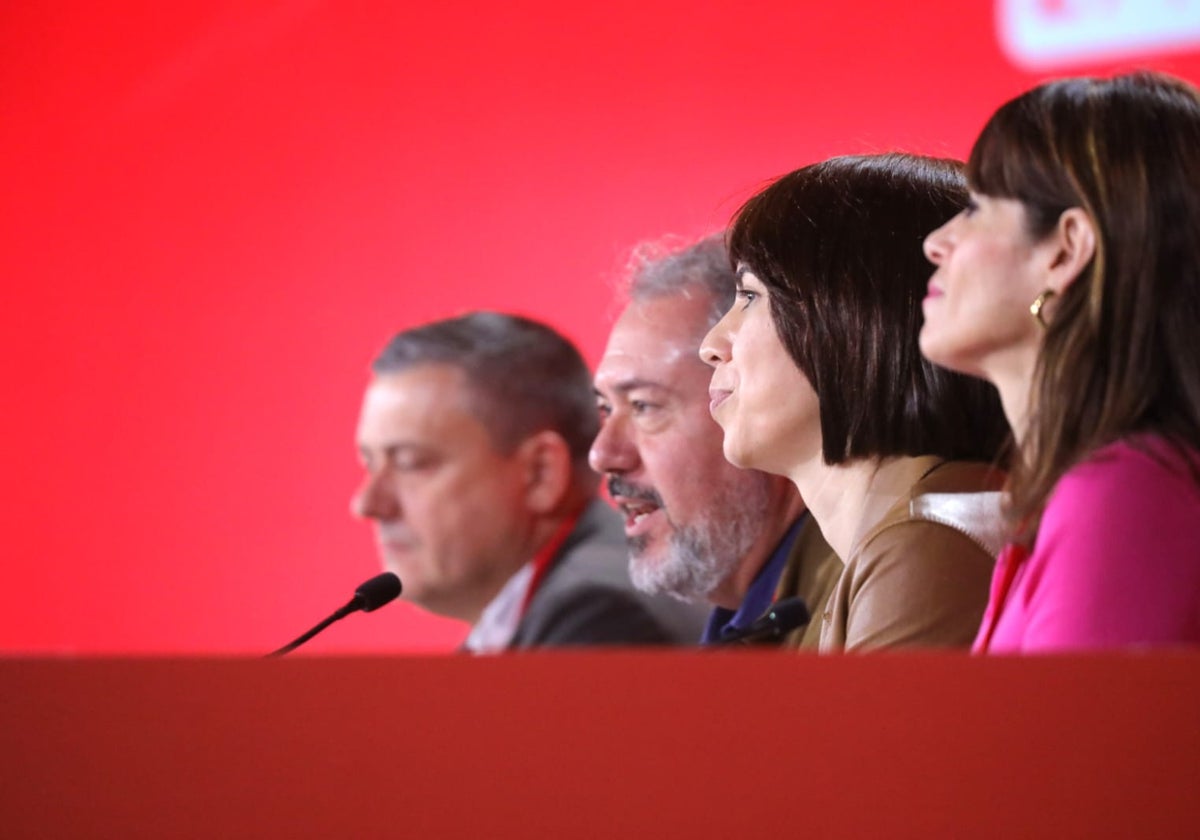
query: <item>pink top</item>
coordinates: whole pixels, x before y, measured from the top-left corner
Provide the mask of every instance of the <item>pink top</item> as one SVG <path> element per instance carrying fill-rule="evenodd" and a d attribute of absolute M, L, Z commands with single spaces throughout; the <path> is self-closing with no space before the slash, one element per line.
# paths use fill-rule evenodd
<path fill-rule="evenodd" d="M 1178 454 L 1159 437 L 1136 438 L 1142 449 L 1124 440 L 1106 447 L 1062 476 L 1047 505 L 1031 556 L 1012 543 L 1002 551 L 993 577 L 991 593 L 974 652 L 1011 653 L 1193 644 L 1200 644 L 1200 491 Z"/>

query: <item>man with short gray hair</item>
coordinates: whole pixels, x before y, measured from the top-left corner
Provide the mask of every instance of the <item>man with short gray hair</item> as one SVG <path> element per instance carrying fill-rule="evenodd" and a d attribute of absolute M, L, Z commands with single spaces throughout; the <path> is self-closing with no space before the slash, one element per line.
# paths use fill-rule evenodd
<path fill-rule="evenodd" d="M 625 308 L 615 323 L 594 380 L 603 425 L 591 448 L 591 466 L 606 476 L 610 497 L 624 515 L 633 581 L 646 592 L 666 592 L 687 601 L 707 601 L 714 607 L 702 641 L 714 644 L 746 632 L 779 597 L 800 596 L 816 620 L 790 634 L 788 644 L 815 647 L 819 637 L 821 613 L 841 571 L 841 562 L 827 545 L 788 478 L 732 467 L 723 456 L 723 433 L 709 414 L 710 369 L 699 358 L 700 341 L 733 303 L 736 280 L 721 236 L 714 235 L 679 250 L 645 245 L 636 252 Z"/>
<path fill-rule="evenodd" d="M 588 367 L 574 346 L 547 325 L 513 315 L 479 312 L 406 330 L 394 337 L 374 361 L 357 431 L 358 447 L 366 475 L 351 504 L 356 515 L 373 520 L 383 565 L 403 580 L 403 597 L 436 614 L 461 619 L 472 626 L 464 647 L 478 653 L 529 646 L 692 642 L 703 620 L 664 598 L 650 599 L 630 587 L 618 518 L 595 498 L 599 478 L 587 467 L 587 451 L 598 426 Z"/>

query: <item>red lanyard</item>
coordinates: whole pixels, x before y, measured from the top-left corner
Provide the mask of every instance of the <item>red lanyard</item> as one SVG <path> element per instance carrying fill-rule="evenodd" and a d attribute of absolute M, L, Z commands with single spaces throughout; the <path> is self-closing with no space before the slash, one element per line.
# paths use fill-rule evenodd
<path fill-rule="evenodd" d="M 522 604 L 521 614 L 523 618 L 534 595 L 552 566 L 558 552 L 576 525 L 582 514 L 581 509 L 566 518 L 548 541 L 538 550 L 533 559 L 533 573 Z"/>

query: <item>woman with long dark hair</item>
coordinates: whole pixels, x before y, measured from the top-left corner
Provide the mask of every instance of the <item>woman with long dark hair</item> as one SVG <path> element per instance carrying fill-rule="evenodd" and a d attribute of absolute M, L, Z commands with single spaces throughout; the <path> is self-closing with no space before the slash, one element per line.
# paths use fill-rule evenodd
<path fill-rule="evenodd" d="M 997 565 L 987 614 L 975 645 L 979 651 L 1006 652 L 1200 643 L 1200 244 L 1200 96 L 1192 85 L 1160 74 L 1140 73 L 1106 79 L 1069 79 L 1042 85 L 1002 106 L 985 126 L 966 167 L 973 200 L 963 212 L 928 236 L 924 250 L 937 269 L 930 282 L 920 345 L 926 357 L 939 364 L 988 379 L 999 391 L 1016 445 L 1007 494 L 1012 536 Z"/>

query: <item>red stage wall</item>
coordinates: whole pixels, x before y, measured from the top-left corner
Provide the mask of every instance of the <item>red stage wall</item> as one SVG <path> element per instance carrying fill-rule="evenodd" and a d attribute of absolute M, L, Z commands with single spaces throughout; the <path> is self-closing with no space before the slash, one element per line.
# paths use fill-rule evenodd
<path fill-rule="evenodd" d="M 394 330 L 481 306 L 510 309 L 552 321 L 597 359 L 606 335 L 611 283 L 633 243 L 671 233 L 691 236 L 719 227 L 764 180 L 827 155 L 898 148 L 962 156 L 987 115 L 1003 100 L 1049 75 L 1154 66 L 1200 81 L 1195 14 L 1179 4 L 1050 0 L 979 2 L 616 2 L 579 7 L 555 2 L 392 4 L 189 2 L 7 4 L 0 11 L 0 192 L 4 409 L 1 414 L 5 580 L 0 600 L 0 652 L 254 652 L 274 648 L 324 616 L 378 568 L 369 530 L 346 512 L 359 472 L 351 439 L 369 359 Z M 312 651 L 445 651 L 464 630 L 404 605 L 347 621 L 310 645 Z M 1151 12 L 1164 9 L 1180 18 L 1158 26 Z M 1004 49 L 999 32 L 1025 45 Z"/>

